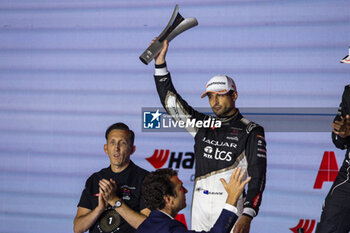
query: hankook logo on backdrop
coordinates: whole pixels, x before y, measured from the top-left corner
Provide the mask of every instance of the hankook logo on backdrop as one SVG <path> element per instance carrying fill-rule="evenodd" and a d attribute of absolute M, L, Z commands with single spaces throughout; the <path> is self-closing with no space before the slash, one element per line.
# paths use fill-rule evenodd
<path fill-rule="evenodd" d="M 193 152 L 172 152 L 169 150 L 163 150 L 155 149 L 155 150 L 152 156 L 145 159 L 156 169 L 162 168 L 166 163 L 168 160 L 168 168 L 175 168 L 177 169 L 181 167 L 181 168 L 188 169 L 192 169 L 194 165 L 195 157 Z"/>
<path fill-rule="evenodd" d="M 314 231 L 316 224 L 316 220 L 302 219 L 300 219 L 298 224 L 294 227 L 289 229 L 293 232 L 296 233 L 302 232 L 307 233 L 312 233 Z M 304 231 L 301 231 L 302 230 Z"/>

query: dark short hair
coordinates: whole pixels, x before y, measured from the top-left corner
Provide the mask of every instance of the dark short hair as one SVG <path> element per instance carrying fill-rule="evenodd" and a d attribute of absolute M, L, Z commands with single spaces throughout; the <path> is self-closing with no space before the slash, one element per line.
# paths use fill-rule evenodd
<path fill-rule="evenodd" d="M 125 124 L 121 122 L 119 122 L 114 124 L 113 124 L 107 128 L 106 133 L 105 131 L 105 136 L 106 140 L 108 140 L 108 136 L 111 131 L 114 130 L 123 130 L 128 131 L 128 134 L 131 145 L 134 145 L 134 141 L 135 135 L 133 131 L 129 129 L 129 127 Z"/>
<path fill-rule="evenodd" d="M 231 96 L 236 92 L 234 90 L 230 90 L 227 94 Z"/>
<path fill-rule="evenodd" d="M 165 202 L 164 197 L 165 195 L 176 196 L 173 183 L 169 180 L 174 176 L 177 176 L 177 171 L 170 168 L 166 168 L 162 169 L 159 169 L 148 174 L 145 178 L 143 182 L 141 191 L 146 207 L 151 210 L 160 209 L 165 208 Z"/>

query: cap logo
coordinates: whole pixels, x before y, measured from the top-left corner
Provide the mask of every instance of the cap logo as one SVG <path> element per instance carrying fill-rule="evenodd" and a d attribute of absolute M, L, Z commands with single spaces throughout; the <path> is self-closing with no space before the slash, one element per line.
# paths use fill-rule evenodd
<path fill-rule="evenodd" d="M 208 83 L 207 88 L 212 85 L 216 84 L 220 85 L 224 85 L 227 83 L 223 82 L 213 82 L 209 84 Z"/>

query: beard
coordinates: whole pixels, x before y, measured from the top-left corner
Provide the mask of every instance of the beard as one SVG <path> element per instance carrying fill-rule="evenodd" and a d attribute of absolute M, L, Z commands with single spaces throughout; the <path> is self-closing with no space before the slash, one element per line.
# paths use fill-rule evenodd
<path fill-rule="evenodd" d="M 217 110 L 219 111 L 215 111 L 213 107 L 212 109 L 215 115 L 219 118 L 227 117 L 228 116 L 232 116 L 236 111 L 235 107 L 233 106 L 232 108 L 222 109 Z"/>

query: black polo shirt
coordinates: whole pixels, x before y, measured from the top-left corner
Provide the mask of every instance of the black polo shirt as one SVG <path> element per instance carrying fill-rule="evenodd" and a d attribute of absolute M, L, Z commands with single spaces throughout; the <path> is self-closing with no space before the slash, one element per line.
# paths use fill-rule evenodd
<path fill-rule="evenodd" d="M 114 173 L 111 169 L 111 167 L 105 168 L 91 175 L 87 180 L 79 202 L 78 207 L 84 207 L 92 210 L 96 208 L 98 204 L 99 182 L 101 179 L 105 179 L 109 180 L 110 178 L 117 182 L 117 196 L 121 197 L 124 203 L 134 210 L 138 212 L 143 209 L 146 208 L 141 197 L 141 187 L 143 179 L 149 172 L 137 166 L 131 161 L 129 165 L 126 169 L 119 173 Z M 105 233 L 103 232 L 113 233 L 117 232 L 124 233 L 132 233 L 136 231 L 115 211 L 109 205 L 106 211 L 101 214 L 99 218 L 89 230 L 90 233 Z"/>

